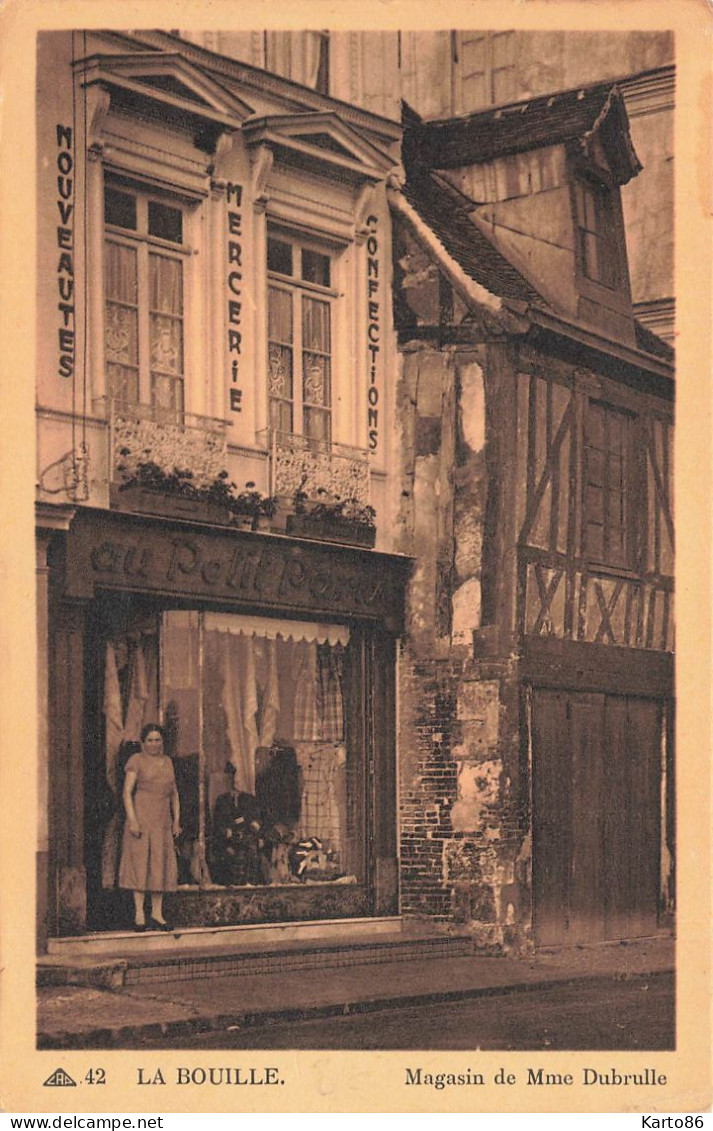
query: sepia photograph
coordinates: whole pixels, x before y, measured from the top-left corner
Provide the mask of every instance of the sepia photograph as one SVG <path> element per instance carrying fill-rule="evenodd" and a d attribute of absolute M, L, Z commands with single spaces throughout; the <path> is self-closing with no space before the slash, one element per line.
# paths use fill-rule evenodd
<path fill-rule="evenodd" d="M 498 1110 L 493 1094 L 522 1085 L 541 1110 L 568 1085 L 584 1089 L 587 1109 L 606 1110 L 625 1094 L 663 1110 L 680 1041 L 677 891 L 682 863 L 677 836 L 674 430 L 677 337 L 674 157 L 681 61 L 676 27 L 476 21 L 480 5 L 468 4 L 456 26 L 379 25 L 355 13 L 345 28 L 316 5 L 314 25 L 197 21 L 190 5 L 151 25 L 86 8 L 86 22 L 43 22 L 28 36 L 35 195 L 26 194 L 34 272 L 32 485 L 17 504 L 27 524 L 34 509 L 32 689 L 23 705 L 36 746 L 35 792 L 34 937 L 22 941 L 33 1006 L 26 1017 L 44 1103 L 89 1104 L 122 1078 L 150 1109 L 169 1094 L 206 1110 L 281 1110 L 296 1070 L 283 1054 L 330 1053 L 399 1053 L 385 1110 Z M 323 1108 L 314 1092 L 301 1110 L 374 1110 L 335 1096 Z M 682 821 L 711 819 L 691 806 Z"/>
<path fill-rule="evenodd" d="M 43 559 L 38 580 L 46 816 L 38 858 L 39 1046 L 293 1047 L 673 1048 L 675 837 L 673 795 L 674 628 L 672 158 L 675 56 L 671 33 L 195 31 L 43 31 L 37 42 L 38 382 L 37 536 Z"/>

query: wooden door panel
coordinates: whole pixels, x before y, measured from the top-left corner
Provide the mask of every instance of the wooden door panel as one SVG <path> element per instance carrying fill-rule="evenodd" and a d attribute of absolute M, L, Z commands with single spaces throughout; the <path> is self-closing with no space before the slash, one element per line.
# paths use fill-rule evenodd
<path fill-rule="evenodd" d="M 610 939 L 627 937 L 630 931 L 631 911 L 630 894 L 633 880 L 630 848 L 631 824 L 631 803 L 627 732 L 629 724 L 626 698 L 607 696 L 605 706 L 604 733 L 604 771 L 607 783 L 607 793 L 604 817 L 604 839 L 606 847 L 604 862 L 605 892 L 605 936 Z"/>
<path fill-rule="evenodd" d="M 604 849 L 603 820 L 605 786 L 602 763 L 602 731 L 603 695 L 574 695 L 570 701 L 570 738 L 572 754 L 571 831 L 569 870 L 569 921 L 568 942 L 597 941 L 604 937 L 604 923 L 602 911 L 604 899 L 603 861 Z"/>
<path fill-rule="evenodd" d="M 630 698 L 628 702 L 628 758 L 630 782 L 630 797 L 637 800 L 632 807 L 629 844 L 631 917 L 629 927 L 630 937 L 654 934 L 657 927 L 658 883 L 660 860 L 660 774 L 661 752 L 661 707 L 654 701 Z"/>
<path fill-rule="evenodd" d="M 533 696 L 532 724 L 533 735 L 533 923 L 536 939 L 541 946 L 564 942 L 567 930 L 567 872 L 570 836 L 570 792 L 569 723 L 567 715 L 567 695 L 563 692 L 537 691 Z"/>
<path fill-rule="evenodd" d="M 660 787 L 661 707 L 658 701 L 632 697 L 535 690 L 532 700 L 533 788 L 533 924 L 536 940 L 540 945 L 645 936 L 655 932 L 657 923 L 660 838 Z"/>

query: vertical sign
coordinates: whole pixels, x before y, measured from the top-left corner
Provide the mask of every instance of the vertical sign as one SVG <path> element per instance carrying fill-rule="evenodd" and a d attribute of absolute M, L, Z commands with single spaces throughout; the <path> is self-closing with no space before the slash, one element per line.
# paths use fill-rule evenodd
<path fill-rule="evenodd" d="M 379 389 L 377 381 L 378 371 L 377 363 L 381 337 L 378 218 L 372 214 L 366 221 L 368 232 L 366 244 L 367 254 L 367 333 L 368 367 L 369 375 L 367 397 L 367 429 L 369 450 L 376 453 L 379 443 Z"/>
<path fill-rule="evenodd" d="M 227 344 L 230 369 L 229 405 L 231 412 L 242 412 L 242 391 L 239 384 L 242 337 L 241 331 L 243 274 L 242 261 L 242 214 L 240 210 L 242 198 L 242 186 L 228 182 L 226 186 L 227 212 L 227 232 L 228 236 L 227 251 L 228 268 L 227 283 L 228 298 L 227 307 L 228 321 Z"/>
<path fill-rule="evenodd" d="M 73 143 L 72 128 L 58 124 L 56 128 L 57 152 L 57 203 L 59 222 L 56 231 L 59 254 L 57 274 L 60 319 L 58 333 L 58 376 L 66 378 L 73 377 L 75 362 L 75 310 L 74 299 L 75 281 L 73 261 L 74 233 L 74 212 Z"/>

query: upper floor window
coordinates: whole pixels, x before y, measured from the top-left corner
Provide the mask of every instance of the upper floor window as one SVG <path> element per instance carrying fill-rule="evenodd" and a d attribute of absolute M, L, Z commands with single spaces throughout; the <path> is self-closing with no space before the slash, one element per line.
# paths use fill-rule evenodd
<path fill-rule="evenodd" d="M 273 234 L 268 237 L 267 257 L 268 277 L 268 345 L 269 423 L 272 428 L 282 433 L 297 433 L 314 440 L 332 442 L 332 352 L 335 293 L 333 289 L 333 257 L 316 247 L 287 235 Z"/>
<path fill-rule="evenodd" d="M 325 31 L 312 32 L 313 40 L 311 47 L 311 57 L 309 61 L 314 75 L 314 89 L 323 94 L 328 95 L 330 91 L 330 51 L 329 32 Z"/>
<path fill-rule="evenodd" d="M 180 415 L 184 408 L 184 260 L 187 250 L 184 243 L 185 214 L 180 205 L 118 182 L 106 181 L 104 200 L 105 242 L 105 351 L 107 394 L 122 404 L 145 404 L 172 415 Z"/>
<path fill-rule="evenodd" d="M 631 486 L 632 465 L 631 454 L 631 436 L 632 418 L 625 412 L 591 401 L 586 408 L 584 424 L 584 529 L 585 554 L 588 560 L 613 567 L 626 568 L 631 567 L 633 504 Z"/>
<path fill-rule="evenodd" d="M 453 52 L 457 86 L 460 94 L 458 112 L 468 112 L 485 106 L 501 104 L 512 100 L 515 96 L 515 31 L 479 32 L 462 30 L 452 34 Z"/>
<path fill-rule="evenodd" d="M 584 274 L 591 280 L 613 289 L 620 284 L 620 234 L 616 219 L 615 204 L 612 191 L 605 183 L 580 176 L 575 182 L 576 216 L 581 266 Z"/>
<path fill-rule="evenodd" d="M 329 32 L 324 30 L 295 32 L 279 31 L 264 31 L 264 57 L 266 69 L 291 79 L 324 94 L 329 95 L 330 79 L 330 45 Z"/>

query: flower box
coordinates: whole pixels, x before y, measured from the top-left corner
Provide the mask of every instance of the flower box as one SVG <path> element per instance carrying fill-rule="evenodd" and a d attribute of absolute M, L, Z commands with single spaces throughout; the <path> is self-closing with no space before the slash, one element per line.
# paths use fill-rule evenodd
<path fill-rule="evenodd" d="M 295 513 L 287 516 L 287 533 L 298 537 L 370 548 L 374 547 L 376 536 L 376 527 L 370 524 L 357 522 L 340 516 L 324 517 L 316 517 L 312 515 Z"/>
<path fill-rule="evenodd" d="M 110 505 L 118 510 L 152 514 L 221 525 L 230 525 L 240 529 L 257 529 L 260 522 L 274 515 L 278 500 L 260 493 L 253 482 L 246 483 L 245 489 L 238 493 L 226 470 L 219 472 L 211 482 L 205 482 L 196 478 L 190 469 L 166 469 L 151 459 L 129 467 L 119 464 L 117 469 L 125 473 L 123 479 L 110 485 Z"/>
<path fill-rule="evenodd" d="M 112 484 L 110 488 L 110 502 L 112 507 L 121 511 L 148 514 L 169 518 L 175 518 L 221 525 L 230 525 L 235 517 L 227 508 L 203 499 L 196 499 L 169 494 L 143 487 L 134 486 L 121 490 L 118 485 Z"/>

